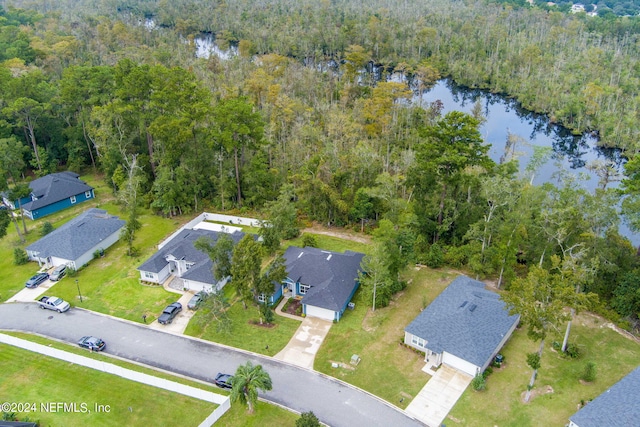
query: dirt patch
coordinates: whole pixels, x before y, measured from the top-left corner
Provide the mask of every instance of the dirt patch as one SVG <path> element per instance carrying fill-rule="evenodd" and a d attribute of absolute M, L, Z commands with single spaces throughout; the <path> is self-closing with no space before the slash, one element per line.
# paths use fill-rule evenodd
<path fill-rule="evenodd" d="M 268 329 L 274 328 L 278 325 L 277 324 L 273 323 L 260 323 L 260 322 L 256 320 L 252 320 L 248 322 L 248 323 L 254 326 L 255 326 Z"/>
<path fill-rule="evenodd" d="M 293 299 L 292 299 L 286 304 L 286 308 L 283 307 L 283 312 L 293 315 L 299 316 L 302 312 L 302 305 L 301 300 Z"/>
<path fill-rule="evenodd" d="M 331 360 L 328 361 L 332 364 L 332 367 L 334 364 L 338 366 L 335 368 L 340 368 L 349 370 L 354 371 L 356 368 L 348 363 L 347 363 Z"/>
<path fill-rule="evenodd" d="M 538 396 L 554 393 L 554 389 L 549 385 L 539 388 L 534 388 L 531 392 L 529 402 L 526 402 L 525 399 L 527 392 L 527 391 L 522 392 L 520 396 L 522 402 L 526 404 L 527 403 L 529 403 Z"/>
<path fill-rule="evenodd" d="M 585 326 L 596 328 L 601 328 L 606 327 L 629 339 L 638 343 L 640 343 L 640 338 L 625 330 L 620 328 L 603 317 L 593 313 L 587 312 L 581 313 L 576 317 L 584 327 Z"/>
<path fill-rule="evenodd" d="M 371 236 L 370 236 L 340 228 L 328 228 L 324 226 L 317 224 L 313 224 L 311 227 L 303 229 L 302 232 L 325 235 L 339 238 L 365 244 L 369 244 L 372 240 Z"/>

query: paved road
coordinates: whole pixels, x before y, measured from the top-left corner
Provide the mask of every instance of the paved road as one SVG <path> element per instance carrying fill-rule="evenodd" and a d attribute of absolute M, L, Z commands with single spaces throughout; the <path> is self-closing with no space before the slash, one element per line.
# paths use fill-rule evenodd
<path fill-rule="evenodd" d="M 268 400 L 301 412 L 312 411 L 324 422 L 332 427 L 377 426 L 424 426 L 417 421 L 379 399 L 359 390 L 314 372 L 289 365 L 273 359 L 250 354 L 242 351 L 198 340 L 154 330 L 144 326 L 79 309 L 74 309 L 62 314 L 40 309 L 33 303 L 9 303 L 0 305 L 0 329 L 32 332 L 64 341 L 74 343 L 83 335 L 98 335 L 107 343 L 107 353 L 205 381 L 212 382 L 217 372 L 234 373 L 237 366 L 249 360 L 263 365 L 272 378 L 273 390 L 260 396 Z"/>

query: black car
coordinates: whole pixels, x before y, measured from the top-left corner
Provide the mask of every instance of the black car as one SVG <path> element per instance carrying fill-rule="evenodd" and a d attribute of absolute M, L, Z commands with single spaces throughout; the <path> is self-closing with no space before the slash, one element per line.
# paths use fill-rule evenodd
<path fill-rule="evenodd" d="M 172 321 L 182 309 L 182 305 L 178 302 L 175 302 L 166 307 L 158 319 L 159 324 L 170 324 Z"/>
<path fill-rule="evenodd" d="M 214 381 L 215 385 L 221 388 L 230 389 L 232 388 L 232 379 L 233 379 L 232 375 L 228 374 L 218 373 L 216 376 Z"/>
<path fill-rule="evenodd" d="M 202 291 L 196 293 L 190 300 L 187 305 L 188 309 L 192 310 L 196 310 L 207 296 L 206 292 Z"/>
<path fill-rule="evenodd" d="M 25 283 L 25 287 L 30 288 L 34 288 L 45 281 L 49 278 L 49 274 L 47 273 L 37 273 L 37 274 L 33 276 Z"/>
<path fill-rule="evenodd" d="M 90 336 L 84 336 L 78 341 L 78 345 L 82 347 L 86 348 L 92 351 L 103 351 L 106 346 L 105 342 L 101 339 L 96 337 Z"/>

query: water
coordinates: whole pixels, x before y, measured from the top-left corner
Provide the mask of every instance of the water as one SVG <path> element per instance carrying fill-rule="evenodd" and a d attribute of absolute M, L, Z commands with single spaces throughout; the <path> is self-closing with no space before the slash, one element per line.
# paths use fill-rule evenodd
<path fill-rule="evenodd" d="M 449 79 L 443 79 L 438 81 L 434 87 L 419 94 L 412 86 L 416 94 L 411 101 L 415 104 L 427 105 L 438 100 L 442 105 L 442 114 L 452 111 L 460 111 L 471 114 L 476 103 L 479 102 L 485 121 L 479 129 L 486 144 L 490 144 L 489 156 L 498 163 L 504 155 L 509 135 L 518 141 L 511 152 L 518 159 L 522 176 L 528 180 L 532 177 L 526 170 L 536 146 L 552 148 L 548 160 L 538 167 L 533 176 L 533 182 L 538 185 L 549 182 L 557 185 L 560 170 L 578 175 L 577 182 L 592 193 L 600 184 L 599 177 L 587 167 L 597 161 L 606 162 L 612 165 L 619 175 L 607 184 L 607 188 L 616 188 L 622 175 L 624 161 L 618 150 L 599 147 L 597 137 L 591 134 L 575 135 L 565 128 L 550 122 L 547 116 L 538 114 L 522 109 L 517 102 L 498 94 L 493 94 L 486 91 L 459 86 Z M 215 43 L 214 37 L 210 34 L 204 34 L 196 39 L 197 51 L 196 55 L 200 58 L 207 58 L 213 53 L 225 61 L 237 55 L 237 47 L 232 47 L 228 50 L 222 50 Z M 386 75 L 381 67 L 372 64 L 361 72 L 360 78 L 404 82 L 414 86 L 404 75 L 397 73 Z M 304 64 L 321 72 L 339 73 L 339 68 L 335 61 L 321 62 L 306 60 Z M 631 232 L 626 225 L 621 224 L 620 233 L 628 238 L 636 246 L 640 245 L 640 236 Z"/>

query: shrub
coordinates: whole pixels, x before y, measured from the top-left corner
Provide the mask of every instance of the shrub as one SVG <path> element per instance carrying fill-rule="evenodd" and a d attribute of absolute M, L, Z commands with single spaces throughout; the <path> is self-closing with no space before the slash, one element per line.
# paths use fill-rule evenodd
<path fill-rule="evenodd" d="M 527 356 L 527 363 L 531 368 L 535 370 L 539 369 L 541 365 L 540 356 L 538 353 L 534 352 L 535 353 L 528 353 Z"/>
<path fill-rule="evenodd" d="M 474 390 L 477 391 L 482 391 L 486 389 L 486 380 L 484 376 L 482 375 L 478 375 L 472 380 L 471 384 Z"/>
<path fill-rule="evenodd" d="M 433 268 L 437 268 L 441 267 L 444 263 L 444 255 L 442 250 L 439 244 L 435 243 L 431 245 L 425 259 L 425 263 L 428 267 Z"/>
<path fill-rule="evenodd" d="M 581 379 L 587 382 L 591 382 L 595 381 L 597 374 L 596 366 L 594 362 L 590 361 L 585 365 L 585 367 L 581 376 Z"/>
<path fill-rule="evenodd" d="M 318 419 L 313 412 L 306 412 L 301 414 L 300 419 L 296 420 L 295 427 L 320 427 L 321 425 Z"/>
<path fill-rule="evenodd" d="M 44 222 L 41 227 L 40 232 L 40 236 L 44 236 L 52 232 L 54 229 L 53 225 L 49 222 Z"/>
<path fill-rule="evenodd" d="M 485 379 L 491 374 L 493 373 L 493 368 L 490 366 L 486 368 L 482 375 Z"/>
<path fill-rule="evenodd" d="M 309 235 L 311 234 L 304 233 L 302 237 L 303 248 L 304 247 L 316 247 L 318 246 L 316 237 L 313 235 Z"/>
<path fill-rule="evenodd" d="M 15 248 L 14 251 L 14 264 L 17 265 L 22 265 L 26 264 L 29 260 L 28 256 L 25 250 L 24 250 L 20 248 Z"/>
<path fill-rule="evenodd" d="M 69 277 L 73 277 L 77 275 L 77 270 L 71 267 L 67 267 L 66 272 L 66 273 Z"/>
<path fill-rule="evenodd" d="M 580 351 L 577 345 L 572 343 L 568 343 L 566 348 L 565 353 L 569 358 L 575 359 L 580 357 Z"/>

